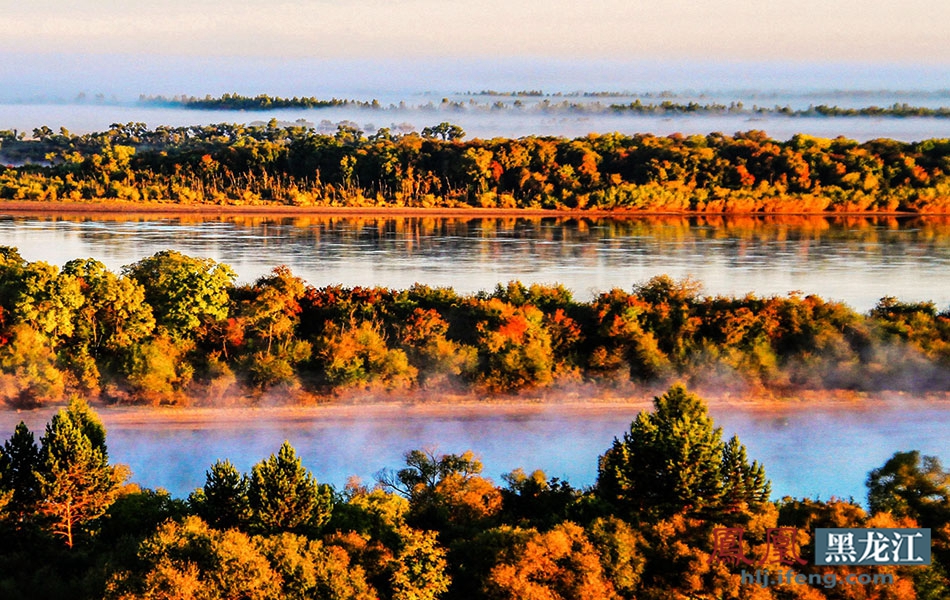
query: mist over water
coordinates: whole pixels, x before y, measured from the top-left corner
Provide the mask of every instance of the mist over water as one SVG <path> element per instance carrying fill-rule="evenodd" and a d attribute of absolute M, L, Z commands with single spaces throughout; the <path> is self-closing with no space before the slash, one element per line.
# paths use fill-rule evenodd
<path fill-rule="evenodd" d="M 932 107 L 950 105 L 950 76 L 944 67 L 895 64 L 760 62 L 700 62 L 532 59 L 408 60 L 240 59 L 70 55 L 5 55 L 0 59 L 0 128 L 30 132 L 41 125 L 83 133 L 106 130 L 112 123 L 143 122 L 150 126 L 265 122 L 272 118 L 288 123 L 354 122 L 370 134 L 383 127 L 417 131 L 445 120 L 461 125 L 470 137 L 518 137 L 530 135 L 581 136 L 593 132 L 709 134 L 759 129 L 780 140 L 801 132 L 826 137 L 842 135 L 863 141 L 881 136 L 908 141 L 950 136 L 950 119 L 914 118 L 793 118 L 771 115 L 647 116 L 534 111 L 536 102 L 627 103 L 636 98 L 705 103 L 743 102 L 747 106 L 806 108 L 810 105 L 829 104 L 850 107 L 904 103 Z M 299 96 L 379 101 L 384 110 L 369 110 L 356 107 L 305 110 L 231 111 L 187 110 L 136 105 L 139 96 L 219 96 L 228 92 L 246 95 Z M 513 99 L 470 95 L 485 90 L 512 91 L 539 90 L 547 94 L 576 94 L 549 98 L 518 98 L 525 106 L 512 110 Z M 481 104 L 460 110 L 440 110 L 441 99 Z M 586 92 L 631 93 L 627 96 L 592 98 L 582 96 Z M 507 106 L 505 110 L 490 109 L 496 100 Z M 406 109 L 389 109 L 403 102 Z"/>
<path fill-rule="evenodd" d="M 582 137 L 592 133 L 617 132 L 629 135 L 646 132 L 661 136 L 674 134 L 699 135 L 720 132 L 730 135 L 740 131 L 762 130 L 775 139 L 784 141 L 799 133 L 828 138 L 842 136 L 860 141 L 887 138 L 910 142 L 928 139 L 950 137 L 950 118 L 799 117 L 734 115 L 664 116 L 644 116 L 629 114 L 590 114 L 569 112 L 547 113 L 536 110 L 493 110 L 486 108 L 455 110 L 420 108 L 374 110 L 355 107 L 311 109 L 287 109 L 258 111 L 200 110 L 129 105 L 61 104 L 0 104 L 0 129 L 16 130 L 30 135 L 33 129 L 46 125 L 57 131 L 62 127 L 75 134 L 107 131 L 113 123 L 143 122 L 150 127 L 162 126 L 183 127 L 221 123 L 263 124 L 274 118 L 282 125 L 301 125 L 329 133 L 335 132 L 339 123 L 352 123 L 369 135 L 385 127 L 395 132 L 418 132 L 427 127 L 446 121 L 462 126 L 468 138 L 516 138 L 530 136 Z"/>
<path fill-rule="evenodd" d="M 459 409 L 457 415 L 433 416 L 410 406 L 400 406 L 385 414 L 364 413 L 357 406 L 350 415 L 317 411 L 284 419 L 260 409 L 248 418 L 231 421 L 226 413 L 189 420 L 187 410 L 164 414 L 142 409 L 142 419 L 127 420 L 128 409 L 100 411 L 107 429 L 110 460 L 131 466 L 134 480 L 145 487 L 163 487 L 179 498 L 205 483 L 205 473 L 216 460 L 227 458 L 244 472 L 277 450 L 288 439 L 319 481 L 341 489 L 352 475 L 372 486 L 380 469 L 401 469 L 406 450 L 429 448 L 441 453 L 475 452 L 485 464 L 484 474 L 503 486 L 501 475 L 519 467 L 528 472 L 539 469 L 581 488 L 595 483 L 598 457 L 629 428 L 637 410 L 600 408 L 566 415 L 554 407 L 512 412 L 498 405 L 495 416 Z M 896 451 L 920 450 L 923 455 L 950 456 L 950 439 L 944 434 L 950 408 L 942 403 L 928 407 L 908 396 L 863 406 L 847 405 L 806 408 L 806 404 L 791 404 L 785 408 L 764 409 L 753 407 L 713 405 L 709 411 L 727 439 L 736 433 L 748 448 L 749 458 L 763 463 L 773 484 L 772 497 L 851 498 L 863 503 L 866 496 L 865 482 L 868 471 L 882 466 Z M 39 436 L 52 411 L 22 412 L 0 412 L 0 431 L 6 439 L 21 418 Z"/>
<path fill-rule="evenodd" d="M 116 461 L 129 463 L 145 485 L 165 487 L 177 495 L 203 485 L 205 472 L 218 458 L 229 458 L 243 471 L 277 450 L 284 439 L 290 440 L 319 480 L 341 488 L 352 475 L 371 485 L 379 469 L 404 467 L 403 454 L 410 449 L 431 448 L 443 453 L 460 453 L 471 449 L 485 462 L 485 475 L 503 486 L 501 475 L 520 467 L 530 472 L 538 468 L 577 487 L 594 485 L 598 457 L 608 449 L 615 437 L 621 437 L 637 414 L 632 412 L 564 418 L 554 414 L 546 415 L 542 409 L 533 415 L 434 417 L 411 415 L 379 420 L 354 419 L 341 421 L 317 419 L 272 428 L 255 426 L 249 428 L 148 432 L 149 443 L 143 444 L 141 430 L 110 428 L 110 449 Z M 883 465 L 896 451 L 919 450 L 925 455 L 950 456 L 950 444 L 944 425 L 950 416 L 950 409 L 909 409 L 890 407 L 883 410 L 799 409 L 776 413 L 727 408 L 710 410 L 718 425 L 724 428 L 724 440 L 737 433 L 748 449 L 750 458 L 764 464 L 773 484 L 773 497 L 850 498 L 864 502 L 866 472 Z M 151 465 L 164 463 L 176 467 L 153 473 Z"/>

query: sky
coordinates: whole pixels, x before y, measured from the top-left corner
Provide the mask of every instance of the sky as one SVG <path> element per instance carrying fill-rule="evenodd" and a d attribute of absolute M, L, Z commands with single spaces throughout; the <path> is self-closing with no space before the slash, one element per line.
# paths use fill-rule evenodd
<path fill-rule="evenodd" d="M 950 41 L 946 25 L 950 20 L 950 4 L 943 0 L 663 0 L 467 0 L 48 0 L 42 1 L 2 0 L 0 50 L 7 52 L 133 54 L 202 56 L 368 58 L 382 55 L 405 58 L 531 56 L 610 59 L 643 58 L 748 60 L 800 58 L 804 60 L 946 62 L 950 59 Z"/>
<path fill-rule="evenodd" d="M 0 0 L 0 99 L 75 95 L 77 91 L 118 95 L 239 92 L 244 93 L 322 94 L 339 87 L 342 93 L 384 91 L 416 77 L 411 87 L 524 89 L 532 87 L 602 90 L 633 86 L 644 90 L 646 80 L 666 89 L 719 80 L 738 87 L 782 85 L 785 79 L 819 79 L 829 85 L 898 87 L 904 77 L 916 87 L 946 88 L 950 61 L 950 2 L 943 0 L 598 0 L 199 0 Z M 759 65 L 754 74 L 741 65 Z M 561 76 L 563 86 L 551 83 Z"/>

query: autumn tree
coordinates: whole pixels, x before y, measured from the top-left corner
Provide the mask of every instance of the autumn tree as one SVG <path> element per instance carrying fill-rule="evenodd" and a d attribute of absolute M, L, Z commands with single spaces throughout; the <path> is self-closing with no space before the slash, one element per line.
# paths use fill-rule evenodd
<path fill-rule="evenodd" d="M 84 299 L 77 279 L 70 274 L 61 271 L 55 266 L 39 261 L 27 264 L 17 273 L 18 277 L 5 284 L 16 290 L 12 297 L 11 313 L 17 322 L 26 325 L 55 341 L 71 336 L 74 330 L 75 312 L 82 306 Z"/>
<path fill-rule="evenodd" d="M 129 600 L 167 598 L 195 599 L 212 598 L 239 598 L 249 600 L 276 600 L 281 597 L 281 579 L 262 552 L 248 535 L 237 530 L 219 531 L 212 529 L 198 517 L 190 516 L 179 522 L 168 520 L 139 546 L 137 569 L 114 572 L 107 585 L 105 597 L 111 600 Z"/>
<path fill-rule="evenodd" d="M 605 576 L 621 598 L 636 598 L 640 587 L 647 560 L 645 553 L 647 545 L 641 532 L 622 519 L 612 516 L 597 518 L 587 529 L 587 535 L 593 545 L 598 551 Z"/>
<path fill-rule="evenodd" d="M 188 355 L 194 348 L 194 343 L 189 340 L 174 339 L 167 333 L 162 333 L 152 338 L 132 347 L 124 363 L 123 368 L 133 398 L 153 404 L 173 404 L 187 401 L 188 397 L 184 393 L 185 388 L 193 379 L 195 368 Z"/>
<path fill-rule="evenodd" d="M 228 317 L 229 303 L 229 292 L 236 275 L 230 267 L 208 258 L 204 259 L 190 257 L 173 250 L 165 250 L 123 268 L 123 273 L 144 287 L 145 301 L 152 307 L 156 323 L 176 338 L 189 338 L 194 336 L 199 326 L 206 320 L 220 320 Z"/>
<path fill-rule="evenodd" d="M 18 323 L 7 331 L 6 344 L 0 346 L 0 384 L 0 399 L 17 408 L 29 408 L 61 399 L 66 391 L 66 376 L 59 366 L 53 342 L 48 336 L 23 323 Z"/>
<path fill-rule="evenodd" d="M 328 383 L 336 387 L 381 387 L 385 389 L 408 388 L 418 375 L 418 370 L 410 364 L 406 351 L 389 347 L 379 324 L 364 320 L 358 323 L 352 322 L 342 328 L 333 323 L 328 324 L 324 333 L 317 341 L 317 355 L 323 367 L 324 375 Z"/>
<path fill-rule="evenodd" d="M 390 565 L 390 584 L 392 591 L 392 600 L 435 600 L 448 591 L 451 579 L 447 572 L 446 550 L 438 543 L 436 531 L 423 531 L 405 527 L 400 530 L 400 542 L 396 553 Z"/>
<path fill-rule="evenodd" d="M 436 532 L 417 529 L 405 524 L 411 506 L 403 496 L 389 492 L 378 486 L 370 490 L 354 482 L 348 485 L 344 495 L 347 501 L 335 507 L 330 527 L 338 531 L 326 540 L 343 548 L 365 569 L 367 576 L 383 598 L 401 598 L 408 600 L 419 598 L 436 599 L 448 590 L 451 579 L 448 574 L 449 566 L 446 548 L 440 543 Z"/>
<path fill-rule="evenodd" d="M 21 267 L 25 266 L 26 262 L 16 247 L 3 245 L 0 245 L 0 268 L 4 269 Z"/>
<path fill-rule="evenodd" d="M 950 472 L 944 470 L 939 459 L 933 456 L 923 456 L 917 450 L 906 452 L 897 452 L 882 466 L 870 472 L 867 479 L 868 495 L 868 507 L 872 513 L 887 511 L 897 517 L 909 517 L 915 519 L 924 527 L 935 527 L 950 521 Z"/>
<path fill-rule="evenodd" d="M 660 349 L 658 337 L 645 324 L 646 315 L 650 308 L 648 303 L 634 294 L 628 294 L 619 288 L 598 295 L 591 307 L 594 317 L 593 348 L 586 364 L 592 373 L 601 377 L 618 378 L 632 377 L 637 379 L 654 380 L 670 373 L 671 367 L 670 357 Z"/>
<path fill-rule="evenodd" d="M 392 548 L 396 547 L 400 538 L 400 532 L 406 524 L 406 516 L 409 510 L 409 501 L 401 495 L 386 490 L 379 486 L 369 489 L 355 481 L 350 481 L 342 493 L 346 501 L 335 504 L 329 528 L 341 531 L 354 532 L 360 535 L 382 543 Z"/>
<path fill-rule="evenodd" d="M 253 383 L 262 388 L 281 383 L 288 383 L 294 381 L 294 366 L 310 358 L 312 349 L 309 342 L 298 339 L 297 332 L 301 310 L 300 302 L 306 290 L 303 280 L 294 276 L 286 266 L 279 266 L 272 270 L 271 275 L 259 278 L 247 292 L 248 297 L 239 304 L 237 317 L 244 325 L 244 342 L 249 345 L 248 367 Z"/>
<path fill-rule="evenodd" d="M 4 483 L 4 473 L 2 468 L 0 468 L 0 524 L 4 521 L 7 515 L 8 507 L 12 499 L 13 493 Z M 2 451 L 0 451 L 0 461 L 3 461 Z"/>
<path fill-rule="evenodd" d="M 570 522 L 565 522 L 544 533 L 530 530 L 515 538 L 516 544 L 501 554 L 497 564 L 492 568 L 485 584 L 485 593 L 488 598 L 500 600 L 551 600 L 586 599 L 614 600 L 618 598 L 615 589 L 606 576 L 597 551 L 582 528 Z"/>
<path fill-rule="evenodd" d="M 150 305 L 145 300 L 144 289 L 140 283 L 128 277 L 119 277 L 107 269 L 103 263 L 94 259 L 76 259 L 65 263 L 62 273 L 76 278 L 85 300 L 75 315 L 74 348 L 81 343 L 93 357 L 105 351 L 115 353 L 140 342 L 153 333 L 155 322 Z"/>
<path fill-rule="evenodd" d="M 418 368 L 418 377 L 423 387 L 435 386 L 446 383 L 465 374 L 472 374 L 477 364 L 477 352 L 475 348 L 448 338 L 449 323 L 434 309 L 423 309 L 417 307 L 404 323 L 400 324 L 399 339 L 412 365 Z"/>
<path fill-rule="evenodd" d="M 407 497 L 410 503 L 409 523 L 427 529 L 436 529 L 452 534 L 484 522 L 498 514 L 502 506 L 501 492 L 487 479 L 480 476 L 483 466 L 470 450 L 462 454 L 448 454 L 438 455 L 428 450 L 413 450 L 405 454 L 406 467 L 395 472 L 384 472 L 379 475 L 381 485 Z"/>
<path fill-rule="evenodd" d="M 337 600 L 377 600 L 379 596 L 367 580 L 365 571 L 360 565 L 352 563 L 350 557 L 342 547 L 288 533 L 284 533 L 258 540 L 258 545 L 282 581 L 281 599 L 292 600 L 307 600 L 313 598 L 324 598 Z"/>
<path fill-rule="evenodd" d="M 549 384 L 553 379 L 554 360 L 550 333 L 544 326 L 544 313 L 534 305 L 514 306 L 497 298 L 491 298 L 485 301 L 472 302 L 476 320 L 475 329 L 477 333 L 476 346 L 479 351 L 480 366 L 479 379 L 489 390 L 502 392 Z"/>

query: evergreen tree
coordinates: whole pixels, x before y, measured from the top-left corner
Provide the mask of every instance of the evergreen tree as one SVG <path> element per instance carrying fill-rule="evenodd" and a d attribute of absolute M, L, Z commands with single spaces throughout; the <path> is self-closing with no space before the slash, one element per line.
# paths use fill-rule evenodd
<path fill-rule="evenodd" d="M 762 467 L 757 464 L 748 465 L 744 449 L 736 438 L 727 445 L 722 442 L 722 428 L 715 428 L 702 399 L 686 390 L 685 386 L 677 383 L 661 397 L 654 398 L 654 412 L 641 412 L 621 440 L 615 439 L 611 448 L 600 458 L 597 485 L 599 495 L 633 517 L 665 518 L 678 513 L 706 513 L 723 509 L 723 502 L 759 502 L 767 498 L 769 489 Z"/>
<path fill-rule="evenodd" d="M 303 467 L 292 446 L 285 440 L 277 454 L 253 466 L 249 486 L 249 501 L 252 512 L 252 521 L 257 528 L 267 532 L 290 531 L 304 532 L 323 526 L 329 519 L 332 508 L 332 495 L 329 487 L 319 485 L 311 473 Z"/>
<path fill-rule="evenodd" d="M 721 469 L 722 487 L 721 509 L 725 512 L 737 512 L 747 508 L 755 508 L 768 501 L 771 490 L 771 486 L 765 475 L 764 467 L 756 461 L 749 465 L 746 449 L 740 442 L 738 436 L 734 435 L 725 445 L 723 449 Z"/>
<path fill-rule="evenodd" d="M 85 400 L 78 398 L 73 398 L 70 402 L 67 409 L 67 415 L 73 423 L 89 441 L 93 449 L 99 450 L 102 454 L 102 458 L 106 463 L 108 460 L 108 454 L 106 444 L 106 430 L 100 418 L 92 409 Z"/>
<path fill-rule="evenodd" d="M 103 515 L 115 499 L 121 484 L 127 476 L 127 469 L 109 466 L 105 453 L 104 432 L 96 416 L 86 407 L 87 413 L 78 408 L 72 413 L 62 408 L 48 424 L 43 438 L 38 468 L 35 472 L 39 486 L 38 512 L 49 519 L 49 527 L 53 534 L 63 536 L 68 547 L 73 548 L 77 529 Z M 84 431 L 88 429 L 96 439 L 95 443 Z"/>
<path fill-rule="evenodd" d="M 204 487 L 194 492 L 189 499 L 195 512 L 212 526 L 221 529 L 246 526 L 250 514 L 249 491 L 249 480 L 228 460 L 215 462 L 207 473 Z"/>
<path fill-rule="evenodd" d="M 13 514 L 21 516 L 32 512 L 38 497 L 38 481 L 35 474 L 39 461 L 39 449 L 35 441 L 34 435 L 22 420 L 15 429 L 11 438 L 4 443 L 0 456 L 0 488 L 12 492 L 7 509 Z"/>

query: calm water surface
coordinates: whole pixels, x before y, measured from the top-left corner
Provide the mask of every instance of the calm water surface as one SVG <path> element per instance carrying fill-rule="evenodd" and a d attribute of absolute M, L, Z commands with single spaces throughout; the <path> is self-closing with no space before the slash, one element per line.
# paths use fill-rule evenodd
<path fill-rule="evenodd" d="M 919 219 L 731 218 L 575 219 L 553 218 L 265 218 L 255 217 L 191 218 L 109 218 L 4 216 L 0 204 L 0 244 L 16 246 L 27 260 L 42 260 L 60 265 L 73 258 L 94 257 L 115 270 L 169 247 L 194 256 L 210 257 L 233 266 L 242 282 L 250 282 L 283 263 L 312 285 L 375 285 L 404 289 L 419 281 L 434 286 L 450 286 L 465 294 L 488 289 L 514 279 L 527 283 L 562 283 L 583 301 L 614 287 L 627 289 L 658 274 L 695 278 L 703 282 L 707 294 L 743 295 L 750 292 L 762 295 L 781 295 L 796 290 L 846 302 L 860 311 L 871 309 L 882 296 L 896 296 L 906 300 L 934 300 L 941 309 L 950 304 L 950 221 Z"/>
<path fill-rule="evenodd" d="M 235 424 L 201 420 L 182 425 L 158 418 L 135 425 L 124 419 L 112 419 L 109 410 L 103 410 L 111 461 L 130 465 L 134 480 L 148 487 L 164 487 L 179 497 L 204 484 L 206 470 L 218 459 L 228 458 L 243 471 L 276 451 L 284 440 L 289 440 L 319 481 L 341 488 L 352 475 L 371 485 L 378 470 L 401 468 L 403 452 L 417 448 L 432 448 L 444 453 L 472 450 L 484 460 L 485 474 L 501 485 L 501 475 L 519 467 L 529 472 L 539 468 L 578 487 L 595 483 L 597 458 L 627 429 L 636 415 L 635 410 L 594 411 L 569 415 L 541 408 L 528 414 L 504 412 L 493 417 L 461 411 L 457 416 L 430 416 L 409 407 L 392 416 L 321 416 L 321 412 L 289 420 L 269 419 L 266 414 Z M 866 472 L 881 466 L 895 451 L 920 450 L 923 454 L 950 457 L 950 438 L 945 435 L 950 406 L 875 402 L 860 409 L 829 407 L 805 410 L 800 407 L 769 411 L 738 407 L 713 407 L 710 412 L 726 438 L 738 433 L 752 459 L 763 463 L 773 484 L 773 497 L 850 498 L 864 502 Z M 47 412 L 0 413 L 0 426 L 5 439 L 21 417 L 39 437 L 51 413 Z"/>

